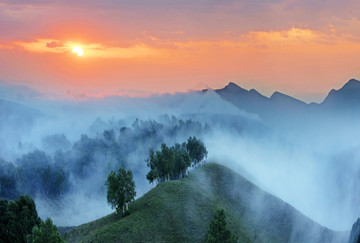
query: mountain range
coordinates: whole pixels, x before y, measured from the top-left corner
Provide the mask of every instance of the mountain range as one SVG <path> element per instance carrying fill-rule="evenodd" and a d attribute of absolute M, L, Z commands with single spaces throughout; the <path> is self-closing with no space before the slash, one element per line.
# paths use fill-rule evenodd
<path fill-rule="evenodd" d="M 164 113 L 168 112 L 197 113 L 221 113 L 234 114 L 237 108 L 239 112 L 244 111 L 253 115 L 258 116 L 265 120 L 269 120 L 285 118 L 298 119 L 306 115 L 333 114 L 334 112 L 346 115 L 360 115 L 360 109 L 356 109 L 360 104 L 360 81 L 351 78 L 344 86 L 337 90 L 332 89 L 321 104 L 313 102 L 309 104 L 283 93 L 276 91 L 269 98 L 263 95 L 254 89 L 247 90 L 231 82 L 223 88 L 214 90 L 206 89 L 195 93 L 201 94 L 203 98 L 198 97 L 193 93 L 185 94 L 165 95 L 156 97 L 142 98 L 133 98 L 132 100 L 112 97 L 107 98 L 103 101 L 99 100 L 97 102 L 93 100 L 88 102 L 92 107 L 96 107 L 96 103 L 103 103 L 108 109 L 112 106 L 118 110 L 126 110 L 128 105 L 133 110 L 133 106 L 148 107 L 146 110 L 152 109 L 151 104 L 157 104 L 159 109 Z M 0 100 L 0 115 L 1 121 L 17 122 L 26 121 L 32 121 L 41 115 L 41 112 L 27 106 L 4 100 Z M 77 108 L 83 108 L 87 104 L 85 100 L 84 105 Z M 76 108 L 79 104 L 74 104 Z M 225 103 L 232 104 L 227 106 Z M 103 108 L 101 105 L 97 107 Z"/>
<path fill-rule="evenodd" d="M 349 115 L 354 114 L 358 115 L 360 110 L 355 108 L 360 105 L 360 81 L 355 79 L 351 79 L 341 88 L 337 90 L 332 89 L 322 103 L 312 103 L 308 104 L 300 100 L 285 94 L 278 92 L 274 92 L 269 98 L 263 95 L 254 89 L 247 90 L 232 82 L 231 82 L 223 88 L 215 90 L 217 94 L 237 107 L 242 110 L 260 115 L 264 119 L 280 117 L 287 117 L 294 116 L 297 118 L 309 113 L 314 114 L 334 112 L 338 112 Z M 201 92 L 206 93 L 210 91 L 206 89 Z"/>

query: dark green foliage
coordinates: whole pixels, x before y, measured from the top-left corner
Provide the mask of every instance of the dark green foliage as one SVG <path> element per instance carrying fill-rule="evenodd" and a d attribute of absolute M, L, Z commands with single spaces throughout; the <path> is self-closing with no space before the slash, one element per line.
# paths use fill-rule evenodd
<path fill-rule="evenodd" d="M 198 139 L 194 136 L 195 137 L 190 137 L 187 142 L 186 147 L 191 159 L 195 164 L 201 161 L 206 157 L 208 153 L 204 144 L 202 141 Z"/>
<path fill-rule="evenodd" d="M 149 156 L 147 160 L 146 159 L 147 165 L 150 169 L 150 171 L 146 176 L 150 183 L 152 183 L 158 178 L 159 178 L 158 168 L 157 165 L 157 161 L 155 157 L 155 153 L 153 149 L 150 149 L 149 152 Z"/>
<path fill-rule="evenodd" d="M 150 183 L 152 183 L 156 180 L 159 182 L 163 182 L 172 179 L 177 179 L 182 178 L 185 176 L 187 168 L 191 165 L 191 159 L 188 151 L 196 150 L 201 151 L 202 155 L 202 159 L 207 152 L 203 143 L 199 139 L 198 141 L 194 136 L 195 142 L 191 139 L 190 150 L 187 150 L 188 144 L 184 143 L 180 145 L 178 143 L 171 147 L 167 147 L 167 145 L 163 143 L 161 146 L 161 150 L 156 152 L 152 149 L 149 150 L 149 157 L 146 159 L 147 165 L 150 169 L 149 173 L 146 176 Z"/>
<path fill-rule="evenodd" d="M 147 165 L 149 168 L 150 166 L 150 171 L 146 176 L 150 183 L 154 182 L 156 180 L 161 182 L 164 181 L 169 180 L 172 175 L 173 175 L 173 171 L 175 162 L 175 155 L 174 151 L 163 143 L 161 146 L 161 150 L 156 152 L 152 149 L 149 150 L 149 156 L 147 160 L 146 159 Z"/>
<path fill-rule="evenodd" d="M 34 226 L 31 234 L 27 236 L 27 243 L 62 243 L 64 242 L 58 232 L 56 225 L 54 225 L 51 219 L 47 218 L 45 222 L 41 220 L 40 226 L 36 225 Z"/>
<path fill-rule="evenodd" d="M 166 146 L 167 145 L 163 143 L 161 146 L 161 151 L 160 153 L 156 153 L 157 166 L 159 175 L 160 178 L 170 180 L 171 175 L 172 176 L 175 160 L 175 156 L 174 151 L 170 148 Z"/>
<path fill-rule="evenodd" d="M 19 200 L 12 201 L 9 203 L 5 200 L 0 200 L 0 209 L 1 213 L 0 218 L 1 229 L 0 234 L 1 232 L 0 238 L 1 242 L 26 242 L 26 236 L 32 232 L 33 227 L 40 224 L 40 219 L 37 213 L 34 201 L 30 197 L 26 196 L 20 196 Z M 2 226 L 5 225 L 5 227 Z"/>
<path fill-rule="evenodd" d="M 235 243 L 237 242 L 237 238 L 227 229 L 226 224 L 225 216 L 225 212 L 223 209 L 219 209 L 216 213 L 210 224 L 208 233 L 207 233 L 205 241 L 207 243 Z"/>
<path fill-rule="evenodd" d="M 125 212 L 124 210 L 125 204 L 127 209 L 129 203 L 133 201 L 136 195 L 135 186 L 133 179 L 133 175 L 131 170 L 126 171 L 124 168 L 119 168 L 117 175 L 113 170 L 109 174 L 105 184 L 107 188 L 107 202 L 113 207 L 111 208 L 116 208 L 117 213 L 120 213 L 123 208 L 123 215 Z"/>
<path fill-rule="evenodd" d="M 174 171 L 175 179 L 179 178 L 183 178 L 185 176 L 187 168 L 191 165 L 191 160 L 189 155 L 187 151 L 186 150 L 186 145 L 184 142 L 182 145 L 178 144 L 175 144 L 172 148 L 172 149 L 174 152 L 175 157 L 174 166 Z"/>

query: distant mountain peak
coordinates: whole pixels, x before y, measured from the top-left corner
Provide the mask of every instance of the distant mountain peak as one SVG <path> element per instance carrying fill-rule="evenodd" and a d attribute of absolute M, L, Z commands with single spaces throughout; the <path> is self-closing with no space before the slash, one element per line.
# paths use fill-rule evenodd
<path fill-rule="evenodd" d="M 273 99 L 278 97 L 282 97 L 285 95 L 283 93 L 276 91 L 271 95 L 271 97 L 269 98 Z"/>
<path fill-rule="evenodd" d="M 334 95 L 337 91 L 338 90 L 332 89 L 331 89 L 328 95 Z"/>
<path fill-rule="evenodd" d="M 341 88 L 351 89 L 355 89 L 353 88 L 359 89 L 360 87 L 360 81 L 359 81 L 355 79 L 351 79 Z"/>
<path fill-rule="evenodd" d="M 276 91 L 271 95 L 270 99 L 275 100 L 281 99 L 285 99 L 298 100 L 296 99 L 295 98 L 283 93 L 279 92 L 280 91 Z"/>
<path fill-rule="evenodd" d="M 227 86 L 239 86 L 237 84 L 233 82 L 229 82 Z"/>
<path fill-rule="evenodd" d="M 352 109 L 360 104 L 360 81 L 359 81 L 355 79 L 350 79 L 344 86 L 337 90 L 333 89 L 332 89 L 322 103 L 323 104 L 328 106 L 333 105 L 331 106 L 342 107 L 346 109 Z"/>
<path fill-rule="evenodd" d="M 228 85 L 225 86 L 225 88 L 232 89 L 240 89 L 238 88 L 243 89 L 235 83 L 233 82 L 229 82 Z"/>
<path fill-rule="evenodd" d="M 255 89 L 250 89 L 249 91 L 250 93 L 254 93 L 261 94 Z"/>
<path fill-rule="evenodd" d="M 278 102 L 293 102 L 293 103 L 295 102 L 300 104 L 304 104 L 306 103 L 293 97 L 283 93 L 276 91 L 271 95 L 270 100 Z"/>

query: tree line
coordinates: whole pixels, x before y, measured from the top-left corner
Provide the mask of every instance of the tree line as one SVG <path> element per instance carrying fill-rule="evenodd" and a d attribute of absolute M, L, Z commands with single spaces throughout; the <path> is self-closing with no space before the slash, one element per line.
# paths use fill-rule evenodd
<path fill-rule="evenodd" d="M 146 160 L 147 165 L 150 169 L 149 173 L 145 176 L 151 184 L 155 181 L 160 182 L 182 178 L 186 175 L 187 169 L 192 165 L 196 166 L 200 162 L 207 156 L 207 151 L 205 146 L 203 142 L 194 136 L 189 138 L 185 144 L 185 142 L 181 144 L 177 143 L 171 147 L 168 147 L 164 142 L 161 146 L 161 149 L 156 151 L 152 149 L 149 150 L 149 156 Z"/>

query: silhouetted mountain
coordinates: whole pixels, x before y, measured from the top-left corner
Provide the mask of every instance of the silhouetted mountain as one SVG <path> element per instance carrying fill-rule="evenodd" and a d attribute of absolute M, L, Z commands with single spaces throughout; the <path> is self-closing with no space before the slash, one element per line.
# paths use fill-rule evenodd
<path fill-rule="evenodd" d="M 286 103 L 289 104 L 302 106 L 306 106 L 306 103 L 290 96 L 276 91 L 277 92 L 274 92 L 270 98 L 270 100 L 274 103 L 282 104 Z"/>
<path fill-rule="evenodd" d="M 247 90 L 240 87 L 231 81 L 229 84 L 222 89 L 215 90 L 222 98 L 230 102 L 236 106 L 240 109 L 252 113 L 258 114 L 261 118 L 266 119 L 283 117 L 284 116 L 288 117 L 301 115 L 301 113 L 305 112 L 308 105 L 304 102 L 287 95 L 283 94 L 279 92 L 276 92 L 269 98 L 261 94 L 257 91 L 255 89 Z"/>
<path fill-rule="evenodd" d="M 347 115 L 360 115 L 360 109 L 356 108 L 360 106 L 360 81 L 351 78 L 343 87 L 338 90 L 332 89 L 324 101 L 320 104 L 313 102 L 309 104 L 288 95 L 275 91 L 270 98 L 263 95 L 254 89 L 249 90 L 239 87 L 236 83 L 231 82 L 223 88 L 214 91 L 223 98 L 237 107 L 241 110 L 258 115 L 263 119 L 277 123 L 283 118 L 285 122 L 288 121 L 302 119 L 306 117 L 310 118 L 319 117 L 319 115 L 333 115 L 334 112 L 341 113 Z M 206 89 L 202 91 L 203 94 L 210 91 Z"/>
<path fill-rule="evenodd" d="M 248 90 L 242 88 L 232 82 L 229 83 L 229 84 L 222 89 L 215 90 L 215 92 L 221 96 L 224 99 L 230 102 L 239 108 L 246 111 L 259 114 L 259 109 L 262 109 L 269 105 L 269 98 L 266 97 L 262 95 L 254 89 Z"/>
<path fill-rule="evenodd" d="M 354 109 L 360 105 L 360 81 L 359 81 L 355 79 L 350 79 L 344 86 L 338 90 L 332 89 L 329 93 L 327 97 L 325 99 L 321 104 L 321 106 L 327 109 L 333 109 L 331 110 L 338 109 L 336 110 L 347 111 L 358 112 L 360 111 L 360 109 Z"/>

